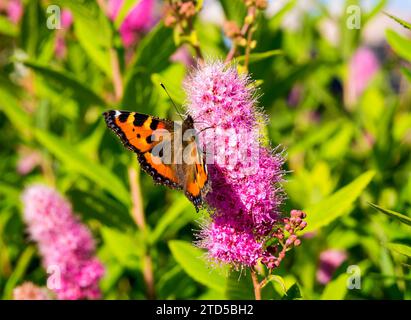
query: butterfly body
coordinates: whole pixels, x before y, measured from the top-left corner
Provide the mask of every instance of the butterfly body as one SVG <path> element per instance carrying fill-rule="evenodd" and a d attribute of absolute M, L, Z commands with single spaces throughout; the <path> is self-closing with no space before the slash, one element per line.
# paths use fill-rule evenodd
<path fill-rule="evenodd" d="M 194 122 L 191 116 L 187 116 L 182 123 L 155 117 L 135 112 L 112 110 L 103 113 L 107 126 L 116 133 L 127 148 L 136 153 L 142 169 L 150 175 L 156 184 L 162 184 L 174 189 L 182 189 L 189 200 L 193 203 L 197 211 L 203 202 L 203 199 L 209 188 L 208 174 L 204 158 L 198 146 L 194 128 Z"/>

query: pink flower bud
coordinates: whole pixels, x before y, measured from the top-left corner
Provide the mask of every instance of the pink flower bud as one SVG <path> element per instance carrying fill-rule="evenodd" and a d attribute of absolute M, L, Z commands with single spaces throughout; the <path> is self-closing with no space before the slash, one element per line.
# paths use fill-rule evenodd
<path fill-rule="evenodd" d="M 299 226 L 300 230 L 302 230 L 307 226 L 307 222 L 306 221 L 302 221 Z"/>

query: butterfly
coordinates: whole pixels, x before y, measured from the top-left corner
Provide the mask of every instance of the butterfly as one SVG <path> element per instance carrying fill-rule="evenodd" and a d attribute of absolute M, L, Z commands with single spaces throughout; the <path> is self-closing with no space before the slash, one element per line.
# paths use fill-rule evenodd
<path fill-rule="evenodd" d="M 103 113 L 107 125 L 120 139 L 125 147 L 136 153 L 142 169 L 151 176 L 156 184 L 162 184 L 174 189 L 182 189 L 187 197 L 194 205 L 197 212 L 204 202 L 203 199 L 209 190 L 210 186 L 205 158 L 200 150 L 194 126 L 194 119 L 188 115 L 180 122 L 163 119 L 141 113 L 116 110 L 111 110 Z"/>

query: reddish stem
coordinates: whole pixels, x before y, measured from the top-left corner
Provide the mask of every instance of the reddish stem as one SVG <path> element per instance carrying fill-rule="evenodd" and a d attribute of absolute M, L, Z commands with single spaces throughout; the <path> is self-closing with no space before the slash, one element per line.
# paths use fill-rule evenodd
<path fill-rule="evenodd" d="M 261 300 L 261 284 L 259 283 L 257 274 L 255 270 L 251 270 L 251 275 L 254 289 L 255 299 L 257 300 Z"/>
<path fill-rule="evenodd" d="M 145 234 L 147 229 L 146 226 L 145 217 L 144 213 L 141 193 L 140 186 L 138 179 L 137 171 L 134 167 L 130 167 L 128 171 L 129 176 L 129 180 L 131 192 L 132 202 L 132 214 L 135 221 L 140 230 Z M 145 251 L 143 262 L 143 276 L 146 287 L 147 295 L 147 299 L 155 299 L 155 294 L 154 279 L 152 261 L 148 248 Z"/>

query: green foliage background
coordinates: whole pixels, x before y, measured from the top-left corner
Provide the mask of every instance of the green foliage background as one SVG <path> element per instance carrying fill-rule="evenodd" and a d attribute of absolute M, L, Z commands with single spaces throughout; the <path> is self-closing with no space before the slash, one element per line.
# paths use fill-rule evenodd
<path fill-rule="evenodd" d="M 71 201 L 76 212 L 91 229 L 97 240 L 99 257 L 108 269 L 100 287 L 105 299 L 145 299 L 146 295 L 142 272 L 145 254 L 152 256 L 156 297 L 163 299 L 241 299 L 254 298 L 249 272 L 228 272 L 226 268 L 211 270 L 203 258 L 203 252 L 192 245 L 193 235 L 204 212 L 196 213 L 193 207 L 181 193 L 155 185 L 145 173 L 139 177 L 148 227 L 145 233 L 138 229 L 132 217 L 128 167 L 137 165 L 134 155 L 125 150 L 105 125 L 100 113 L 119 105 L 113 105 L 111 53 L 125 54 L 116 28 L 121 21 L 110 23 L 94 1 L 57 0 L 57 4 L 71 9 L 74 14 L 74 26 L 67 35 L 67 57 L 61 61 L 54 56 L 55 31 L 46 29 L 46 1 L 25 1 L 25 13 L 19 26 L 12 25 L 4 16 L 0 18 L 0 297 L 10 299 L 13 288 L 27 280 L 44 286 L 47 277 L 34 244 L 29 241 L 22 220 L 21 191 L 31 183 L 42 182 L 53 185 Z M 356 105 L 351 109 L 345 108 L 341 91 L 332 84 L 344 85 L 350 56 L 361 44 L 363 27 L 380 13 L 387 1 L 376 1 L 376 9 L 363 14 L 361 30 L 347 30 L 344 15 L 339 22 L 342 39 L 338 47 L 331 45 L 319 32 L 320 22 L 331 15 L 320 2 L 313 12 L 303 16 L 303 28 L 294 31 L 280 27 L 284 17 L 298 2 L 290 1 L 280 12 L 269 18 L 260 16 L 256 34 L 257 46 L 251 58 L 250 72 L 260 85 L 260 105 L 270 118 L 267 134 L 272 144 L 285 146 L 287 159 L 285 169 L 290 171 L 284 186 L 288 196 L 283 210 L 297 208 L 306 210 L 310 237 L 303 238 L 302 245 L 289 254 L 263 291 L 265 299 L 411 299 L 410 251 L 411 173 L 411 67 L 411 40 L 392 31 L 385 33 L 391 50 L 380 70 Z M 160 23 L 141 39 L 131 63 L 126 67 L 124 59 L 119 60 L 125 86 L 120 108 L 171 118 L 177 117 L 159 83 L 164 82 L 177 103 L 182 104 L 185 98 L 181 83 L 188 71 L 184 64 L 169 61 L 176 48 L 171 30 Z M 198 19 L 196 24 L 202 49 L 207 56 L 224 58 L 227 50 L 220 27 Z M 348 258 L 325 287 L 317 283 L 315 275 L 318 265 L 320 252 L 329 248 L 346 250 Z M 39 151 L 45 160 L 42 167 L 25 176 L 17 174 L 18 149 L 23 145 Z M 361 290 L 348 290 L 346 269 L 350 264 L 361 267 Z M 244 19 L 241 0 L 221 0 L 226 15 L 232 19 Z M 301 88 L 301 100 L 292 108 L 287 102 L 288 95 L 295 84 Z M 368 145 L 363 132 L 374 135 L 375 143 Z M 393 80 L 402 82 L 400 92 L 392 84 Z M 24 85 L 15 73 L 24 73 Z M 407 22 L 398 20 L 406 29 Z"/>

